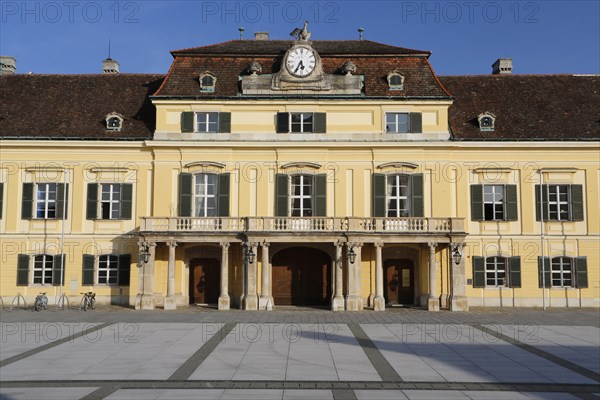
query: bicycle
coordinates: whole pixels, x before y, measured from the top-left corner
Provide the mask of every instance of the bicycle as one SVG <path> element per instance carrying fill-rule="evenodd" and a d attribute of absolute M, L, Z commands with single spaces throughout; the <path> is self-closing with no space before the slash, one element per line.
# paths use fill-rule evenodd
<path fill-rule="evenodd" d="M 33 310 L 37 312 L 39 312 L 42 308 L 47 311 L 48 307 L 48 299 L 46 295 L 46 292 L 42 292 L 38 295 L 37 295 L 33 306 Z"/>
<path fill-rule="evenodd" d="M 81 303 L 80 309 L 83 309 L 85 312 L 89 308 L 93 310 L 96 308 L 95 297 L 95 293 L 91 292 L 87 292 L 85 293 L 81 293 L 83 296 Z"/>

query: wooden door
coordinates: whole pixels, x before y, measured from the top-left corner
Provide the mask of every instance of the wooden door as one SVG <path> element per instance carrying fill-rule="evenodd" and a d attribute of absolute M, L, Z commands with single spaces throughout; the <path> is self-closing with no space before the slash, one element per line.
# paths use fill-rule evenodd
<path fill-rule="evenodd" d="M 393 259 L 391 260 L 386 260 L 384 264 L 384 295 L 387 304 L 393 304 L 410 305 L 414 304 L 414 270 L 412 261 L 405 259 Z"/>
<path fill-rule="evenodd" d="M 197 304 L 217 304 L 220 293 L 220 260 L 211 258 L 193 259 L 190 263 L 190 303 Z"/>

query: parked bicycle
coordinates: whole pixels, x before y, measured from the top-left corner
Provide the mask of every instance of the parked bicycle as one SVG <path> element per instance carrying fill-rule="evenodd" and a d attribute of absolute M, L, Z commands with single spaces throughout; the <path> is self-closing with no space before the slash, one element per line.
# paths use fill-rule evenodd
<path fill-rule="evenodd" d="M 37 295 L 33 306 L 33 310 L 39 312 L 42 308 L 47 311 L 48 307 L 48 299 L 46 295 L 46 292 L 42 292 L 38 295 Z"/>
<path fill-rule="evenodd" d="M 83 296 L 80 308 L 87 312 L 88 309 L 92 309 L 92 310 L 96 308 L 95 297 L 95 293 L 91 292 L 87 292 L 85 293 L 81 293 Z"/>

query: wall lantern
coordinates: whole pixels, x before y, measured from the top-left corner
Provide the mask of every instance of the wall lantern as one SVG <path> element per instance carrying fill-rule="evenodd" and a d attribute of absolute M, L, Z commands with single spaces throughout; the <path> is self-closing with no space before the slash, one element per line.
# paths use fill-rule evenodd
<path fill-rule="evenodd" d="M 142 247 L 139 256 L 141 263 L 146 264 L 149 262 L 150 255 L 149 248 L 148 244 L 144 243 L 143 242 Z"/>
<path fill-rule="evenodd" d="M 353 247 L 351 247 L 348 253 L 348 258 L 350 263 L 353 265 L 356 259 L 356 254 Z"/>
<path fill-rule="evenodd" d="M 458 265 L 460 264 L 462 257 L 462 255 L 459 250 L 459 246 L 455 246 L 452 254 L 452 258 L 455 264 Z"/>
<path fill-rule="evenodd" d="M 255 256 L 256 256 L 254 252 L 253 251 L 252 247 L 249 247 L 249 248 L 246 255 L 249 264 L 253 264 L 255 260 Z"/>

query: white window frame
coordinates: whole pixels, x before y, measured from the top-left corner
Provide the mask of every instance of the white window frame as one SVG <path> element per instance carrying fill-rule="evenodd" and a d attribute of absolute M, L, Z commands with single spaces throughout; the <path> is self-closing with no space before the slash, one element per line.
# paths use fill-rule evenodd
<path fill-rule="evenodd" d="M 483 185 L 483 221 L 501 221 L 505 220 L 506 214 L 506 194 L 505 185 Z M 492 204 L 493 214 L 493 219 L 488 219 L 486 215 L 486 205 Z M 486 200 L 486 189 L 491 188 L 492 201 Z M 498 194 L 502 195 L 500 200 L 496 200 L 496 195 Z M 501 212 L 501 216 L 497 217 L 497 212 Z M 501 211 L 497 210 L 500 206 Z"/>
<path fill-rule="evenodd" d="M 58 187 L 57 183 L 50 182 L 48 183 L 36 183 L 34 193 L 35 191 L 35 219 L 56 219 L 57 205 Z M 52 193 L 48 189 L 50 185 L 54 185 L 54 199 L 49 199 L 49 193 Z M 46 187 L 44 199 L 40 200 L 39 197 L 41 187 Z M 38 207 L 43 203 L 43 216 L 39 216 Z M 49 205 L 54 204 L 54 216 L 48 216 L 51 210 Z"/>
<path fill-rule="evenodd" d="M 508 284 L 507 276 L 508 270 L 508 260 L 506 257 L 497 256 L 485 257 L 485 287 L 506 287 Z M 492 283 L 488 283 L 491 279 Z"/>
<path fill-rule="evenodd" d="M 96 258 L 95 281 L 97 285 L 118 286 L 119 284 L 119 256 L 112 254 L 106 254 L 100 255 Z M 100 271 L 106 271 L 106 282 L 100 282 L 101 277 L 100 276 Z M 115 282 L 110 282 L 111 275 L 115 277 Z"/>
<path fill-rule="evenodd" d="M 394 174 L 390 175 L 386 175 L 386 207 L 385 214 L 387 218 L 409 217 L 411 213 L 411 190 L 410 175 L 406 174 Z M 395 216 L 390 216 L 390 203 L 392 200 L 396 200 Z M 406 195 L 400 195 L 400 188 L 404 186 L 402 185 L 401 178 L 406 179 Z M 406 205 L 405 209 L 400 208 L 401 201 L 404 201 Z M 396 188 L 396 195 L 391 195 L 391 188 Z M 394 179 L 393 186 L 390 186 L 390 179 Z M 406 215 L 401 215 L 404 210 Z"/>
<path fill-rule="evenodd" d="M 295 174 L 289 176 L 289 208 L 289 217 L 310 217 L 314 216 L 314 208 L 315 204 L 314 197 L 314 175 L 308 174 Z M 295 177 L 300 177 L 300 194 L 296 195 L 294 189 L 295 185 L 293 181 Z M 294 199 L 299 200 L 300 206 L 298 210 L 300 215 L 294 215 Z M 307 178 L 311 180 L 308 184 L 310 193 L 305 195 L 304 190 L 306 185 L 305 180 Z M 304 200 L 310 200 L 310 209 L 304 207 Z M 306 215 L 308 210 L 310 211 L 310 215 Z"/>
<path fill-rule="evenodd" d="M 121 218 L 122 206 L 122 184 L 118 183 L 100 183 L 100 198 L 99 205 L 100 209 L 98 214 L 102 220 L 116 220 Z M 109 218 L 104 218 L 103 211 L 103 205 L 108 202 L 109 212 Z M 108 200 L 104 200 L 104 187 L 106 186 L 110 187 L 109 195 L 110 195 Z M 117 200 L 114 199 L 114 194 L 118 191 L 119 195 L 119 199 Z M 116 211 L 117 216 L 113 217 L 113 211 Z"/>
<path fill-rule="evenodd" d="M 198 173 L 193 175 L 193 215 L 196 217 L 216 217 L 218 214 L 218 174 L 210 173 Z M 204 193 L 200 194 L 197 189 L 198 187 L 197 181 L 199 177 L 205 177 L 204 181 L 200 185 L 204 186 Z M 214 197 L 214 215 L 209 215 L 209 208 L 207 207 L 208 201 Z M 208 193 L 209 184 L 208 179 L 209 176 L 213 177 L 214 181 L 212 186 L 214 190 L 213 194 Z M 204 205 L 202 210 L 198 210 L 198 199 L 204 199 Z"/>
<path fill-rule="evenodd" d="M 55 259 L 55 255 L 45 254 L 37 254 L 32 257 L 33 262 L 32 269 L 32 278 L 31 283 L 37 285 L 52 285 L 52 272 Z M 39 272 L 38 275 L 42 274 L 41 275 L 41 282 L 36 282 L 36 272 Z M 41 267 L 38 268 L 38 257 L 41 257 Z M 49 262 L 49 268 L 47 264 L 48 264 Z"/>
<path fill-rule="evenodd" d="M 570 221 L 571 219 L 572 206 L 571 205 L 571 194 L 570 185 L 566 184 L 550 184 L 546 186 L 547 188 L 547 193 L 548 221 Z M 566 200 L 560 200 L 560 189 L 565 187 L 566 193 Z M 566 218 L 561 218 L 561 206 L 566 208 Z M 556 212 L 554 212 L 554 218 L 551 209 L 551 205 L 556 205 Z M 555 196 L 555 200 L 551 200 L 551 196 Z"/>
<path fill-rule="evenodd" d="M 411 133 L 410 118 L 410 112 L 386 112 L 384 116 L 384 124 L 386 133 Z M 405 115 L 407 119 L 406 127 L 406 131 L 399 131 L 399 126 L 398 119 L 399 115 Z M 394 116 L 393 126 L 394 124 L 394 130 L 388 130 L 388 116 Z"/>
<path fill-rule="evenodd" d="M 574 266 L 575 262 L 573 258 L 569 257 L 555 257 L 551 259 L 550 274 L 551 272 L 551 287 L 556 288 L 574 288 Z M 565 285 L 565 281 L 567 278 L 570 282 L 570 285 Z M 555 279 L 561 283 L 559 285 L 555 284 Z M 559 267 L 555 271 L 555 266 Z M 565 269 L 565 267 L 569 267 L 569 269 Z"/>
<path fill-rule="evenodd" d="M 289 129 L 290 133 L 314 133 L 315 117 L 315 112 L 289 112 Z M 293 128 L 294 124 L 299 124 L 292 121 L 294 115 L 296 116 L 300 116 L 300 131 L 294 131 Z M 311 128 L 310 130 L 305 130 L 305 124 L 307 125 L 309 124 L 304 122 L 304 116 L 310 116 L 311 120 L 310 124 Z"/>
<path fill-rule="evenodd" d="M 219 133 L 219 118 L 220 120 L 219 112 L 215 111 L 204 111 L 200 112 L 194 112 L 194 132 L 203 133 Z M 210 115 L 216 115 L 216 122 L 210 122 Z M 200 123 L 205 125 L 203 130 L 200 129 Z M 211 124 L 214 124 L 214 130 L 211 130 Z M 201 121 L 202 117 L 204 119 Z"/>

